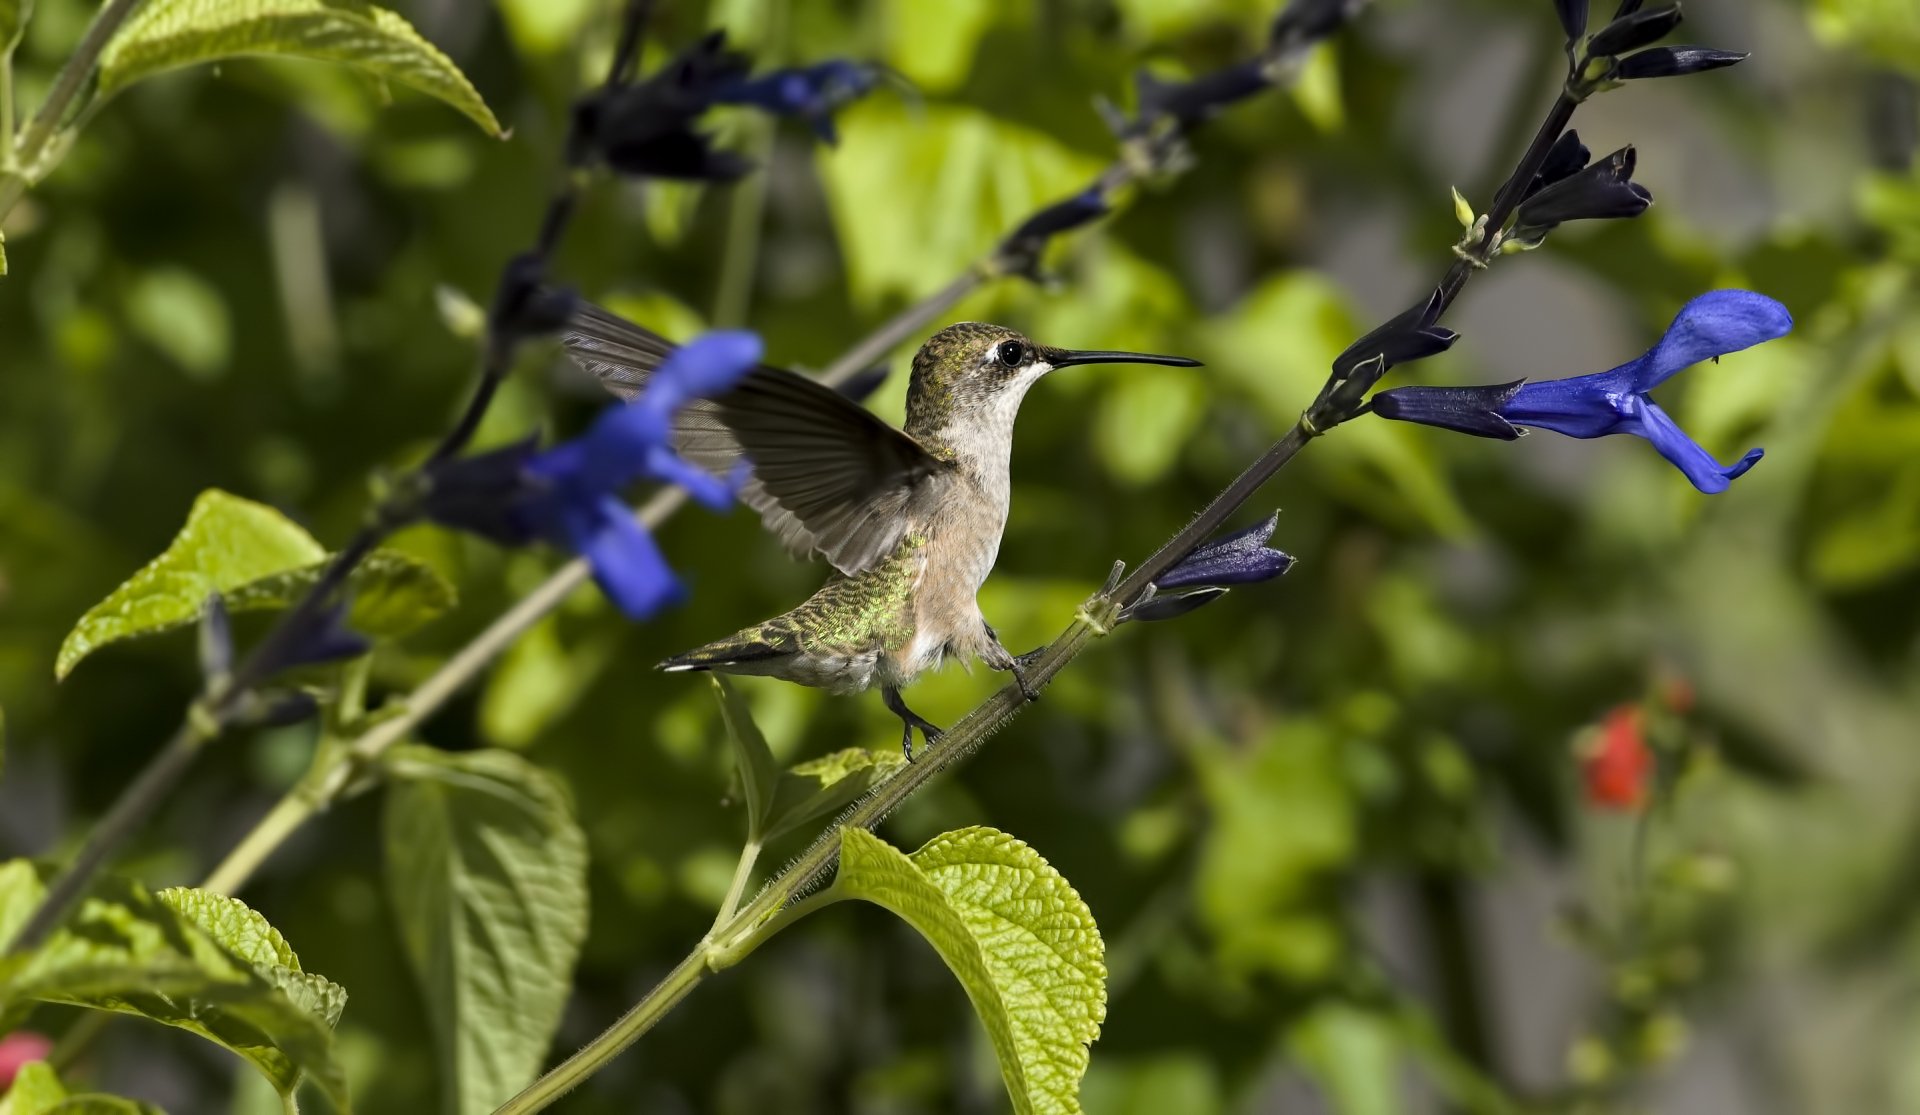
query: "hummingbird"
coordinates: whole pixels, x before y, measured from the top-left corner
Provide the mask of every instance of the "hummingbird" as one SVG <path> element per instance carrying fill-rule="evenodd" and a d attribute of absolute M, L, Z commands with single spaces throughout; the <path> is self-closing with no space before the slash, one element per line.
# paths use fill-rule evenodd
<path fill-rule="evenodd" d="M 828 386 L 789 370 L 759 365 L 723 394 L 690 404 L 674 419 L 673 442 L 682 458 L 719 476 L 740 478 L 739 497 L 795 556 L 819 555 L 836 570 L 823 587 L 790 611 L 663 661 L 659 669 L 770 676 L 844 695 L 879 687 L 886 707 L 902 720 L 902 749 L 911 761 L 916 728 L 931 747 L 942 730 L 908 708 L 899 691 L 948 657 L 979 659 L 995 671 L 1011 671 L 1031 700 L 1021 658 L 1009 652 L 980 612 L 976 596 L 995 563 L 1009 512 L 1011 435 L 1020 403 L 1033 385 L 1055 369 L 1101 362 L 1199 367 L 1200 361 L 1182 357 L 1107 350 L 1071 350 L 1038 344 L 1010 327 L 968 321 L 948 326 L 929 338 L 913 357 L 904 428 L 897 428 Z M 666 339 L 597 306 L 582 305 L 562 336 L 569 356 L 617 397 L 632 398 L 675 346 Z"/>

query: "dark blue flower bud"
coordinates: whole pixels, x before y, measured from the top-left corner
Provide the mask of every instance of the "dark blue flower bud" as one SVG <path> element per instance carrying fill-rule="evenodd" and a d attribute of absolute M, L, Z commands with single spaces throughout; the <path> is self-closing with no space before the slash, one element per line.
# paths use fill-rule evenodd
<path fill-rule="evenodd" d="M 1577 131 L 1570 129 L 1560 136 L 1537 172 L 1524 196 L 1530 197 L 1544 187 L 1569 177 L 1588 165 L 1590 158 L 1590 151 L 1579 139 Z"/>
<path fill-rule="evenodd" d="M 1655 43 L 1673 31 L 1683 20 L 1678 4 L 1650 10 L 1635 9 L 1616 19 L 1598 32 L 1588 41 L 1587 52 L 1591 57 L 1617 56 Z"/>
<path fill-rule="evenodd" d="M 1206 74 L 1187 82 L 1164 82 L 1144 72 L 1136 76 L 1139 120 L 1146 122 L 1161 117 L 1172 118 L 1184 130 L 1204 121 L 1229 105 L 1252 96 L 1268 88 L 1271 82 L 1264 69 L 1264 60 L 1255 58 Z"/>
<path fill-rule="evenodd" d="M 1639 11 L 1643 5 L 1644 0 L 1623 0 L 1616 9 L 1611 22 L 1616 22 L 1625 17 Z"/>
<path fill-rule="evenodd" d="M 368 639 L 344 626 L 349 605 L 343 600 L 332 604 L 290 613 L 287 625 L 270 635 L 262 647 L 257 677 L 266 678 L 296 667 L 321 664 L 359 657 L 370 652 L 373 646 Z"/>
<path fill-rule="evenodd" d="M 1269 42 L 1272 47 L 1283 50 L 1330 36 L 1351 19 L 1365 6 L 1366 0 L 1292 0 L 1275 19 L 1270 29 Z"/>
<path fill-rule="evenodd" d="M 1122 622 L 1135 621 L 1151 622 L 1168 620 L 1186 615 L 1226 595 L 1229 590 L 1224 587 L 1206 587 L 1188 591 L 1163 594 L 1157 593 L 1125 610 L 1121 617 Z"/>
<path fill-rule="evenodd" d="M 807 67 L 779 70 L 752 79 L 738 78 L 722 84 L 713 95 L 714 103 L 749 105 L 775 115 L 795 116 L 807 120 L 819 138 L 830 146 L 838 141 L 832 115 L 833 111 L 865 95 L 878 85 L 883 70 L 876 66 L 844 60 L 830 60 Z"/>
<path fill-rule="evenodd" d="M 1332 366 L 1336 379 L 1347 379 L 1361 366 L 1377 359 L 1382 362 L 1382 370 L 1428 357 L 1446 351 L 1458 338 L 1456 331 L 1428 323 L 1439 297 L 1437 289 L 1426 299 L 1372 330 L 1343 351 Z"/>
<path fill-rule="evenodd" d="M 555 332 L 569 320 L 578 302 L 577 296 L 570 289 L 546 285 L 544 281 L 545 259 L 541 252 L 529 251 L 512 258 L 503 269 L 489 317 L 490 328 L 498 335 L 515 336 L 536 336 Z"/>
<path fill-rule="evenodd" d="M 1545 186 L 1519 206 L 1515 224 L 1517 240 L 1536 240 L 1548 230 L 1570 220 L 1638 217 L 1652 202 L 1651 192 L 1630 180 L 1636 165 L 1635 149 L 1629 146 L 1559 181 Z"/>
<path fill-rule="evenodd" d="M 1612 75 L 1618 80 L 1628 80 L 1685 75 L 1735 65 L 1750 56 L 1746 53 L 1725 51 L 1697 46 L 1657 47 L 1634 54 L 1620 60 Z"/>
<path fill-rule="evenodd" d="M 1005 239 L 1008 244 L 1017 244 L 1036 239 L 1043 241 L 1057 234 L 1083 226 L 1111 211 L 1099 189 L 1095 186 L 1064 200 L 1048 206 L 1032 214 Z"/>
<path fill-rule="evenodd" d="M 1556 11 L 1570 44 L 1579 40 L 1585 32 L 1588 16 L 1588 0 L 1555 0 Z"/>
<path fill-rule="evenodd" d="M 1189 587 L 1218 587 L 1266 581 L 1284 574 L 1294 562 L 1290 555 L 1266 546 L 1278 523 L 1278 512 L 1264 520 L 1245 529 L 1203 544 L 1172 568 L 1155 578 L 1154 585 L 1160 590 Z"/>
<path fill-rule="evenodd" d="M 539 532 L 524 511 L 525 504 L 548 487 L 545 480 L 533 477 L 527 468 L 539 451 L 537 435 L 493 450 L 433 463 L 424 470 L 426 489 L 420 504 L 422 517 L 441 525 L 474 534 L 502 545 L 519 546 L 532 542 Z"/>
<path fill-rule="evenodd" d="M 739 155 L 711 148 L 711 138 L 693 130 L 693 121 L 713 104 L 718 91 L 742 81 L 751 65 L 745 56 L 725 49 L 725 33 L 716 31 L 688 48 L 658 72 L 641 81 L 608 89 L 580 101 L 575 108 L 575 132 L 588 149 L 613 169 L 626 174 L 673 179 L 731 180 L 744 174 L 753 164 Z M 575 152 L 575 161 L 584 161 L 584 152 Z"/>
<path fill-rule="evenodd" d="M 1506 440 L 1518 439 L 1521 432 L 1500 413 L 1523 384 L 1524 380 L 1502 385 L 1466 387 L 1403 387 L 1377 393 L 1371 399 L 1373 412 L 1384 418 L 1421 423 L 1477 436 Z"/>

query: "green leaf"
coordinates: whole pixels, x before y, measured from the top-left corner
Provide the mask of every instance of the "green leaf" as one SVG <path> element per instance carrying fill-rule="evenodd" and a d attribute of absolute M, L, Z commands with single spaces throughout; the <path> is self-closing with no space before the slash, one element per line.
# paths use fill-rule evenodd
<path fill-rule="evenodd" d="M 710 674 L 711 680 L 720 703 L 727 734 L 732 745 L 741 776 L 748 815 L 749 841 L 757 842 L 763 838 L 773 801 L 778 771 L 775 761 L 763 735 L 755 724 L 744 700 L 719 674 Z"/>
<path fill-rule="evenodd" d="M 1105 949 L 1089 910 L 1063 877 L 1025 843 L 993 829 L 974 827 L 939 835 L 909 857 L 861 829 L 843 829 L 837 888 L 848 896 L 874 902 L 901 916 L 928 940 L 959 979 L 989 1033 L 1017 1114 L 1066 1115 L 1079 1112 L 1078 1087 L 1105 1012 Z"/>
<path fill-rule="evenodd" d="M 493 137 L 505 134 L 491 111 L 460 69 L 397 13 L 356 0 L 151 0 L 117 32 L 100 57 L 99 94 L 106 97 L 146 77 L 180 67 L 249 55 L 286 56 L 344 63 L 380 80 L 406 85 L 440 100 L 466 115 Z"/>
<path fill-rule="evenodd" d="M 326 552 L 305 530 L 272 508 L 211 488 L 197 497 L 185 526 L 164 552 L 86 613 L 62 643 L 56 659 L 55 679 L 64 679 L 80 661 L 103 645 L 173 628 L 195 621 L 210 593 L 230 591 L 255 580 L 320 561 Z"/>
<path fill-rule="evenodd" d="M 550 614 L 535 624 L 513 644 L 489 678 L 480 701 L 480 725 L 488 741 L 516 749 L 531 744 L 548 727 L 571 710 L 612 661 L 618 638 L 613 629 L 600 627 L 580 636 L 572 646 L 562 640 L 560 617 Z"/>
<path fill-rule="evenodd" d="M 1398 1115 L 1403 1109 L 1400 1099 L 1401 1077 L 1398 1041 L 1393 1020 L 1350 1005 L 1335 1002 L 1322 1005 L 1290 1028 L 1287 1042 L 1295 1058 L 1320 1087 L 1340 1115 Z"/>
<path fill-rule="evenodd" d="M 386 878 L 409 960 L 421 983 L 441 1065 L 442 1083 L 457 1115 L 489 1112 L 537 1076 L 567 999 L 573 969 L 588 925 L 586 841 L 558 779 L 511 753 L 497 750 L 453 754 L 422 747 L 405 747 L 388 760 L 395 781 L 385 806 Z"/>
<path fill-rule="evenodd" d="M 404 552 L 380 549 L 369 555 L 347 580 L 352 601 L 346 625 L 357 632 L 378 639 L 400 638 L 452 609 L 458 599 L 454 587 L 432 567 Z M 281 572 L 235 587 L 224 596 L 228 612 L 289 608 L 315 584 L 331 562 L 328 558 L 302 567 Z"/>
<path fill-rule="evenodd" d="M 898 749 L 890 748 L 874 750 L 852 747 L 795 765 L 781 774 L 775 784 L 764 836 L 768 840 L 841 810 L 907 762 Z"/>
<path fill-rule="evenodd" d="M 163 1115 L 160 1109 L 152 1105 L 117 1096 L 102 1094 L 69 1095 L 50 1065 L 36 1060 L 21 1067 L 11 1087 L 0 1100 L 0 1115 Z"/>
<path fill-rule="evenodd" d="M 0 1115 L 43 1115 L 68 1098 L 68 1094 L 52 1067 L 44 1061 L 34 1061 L 23 1065 L 18 1071 L 11 1086 L 0 1101 Z"/>
<path fill-rule="evenodd" d="M 202 381 L 215 379 L 227 369 L 232 343 L 232 322 L 225 298 L 211 283 L 190 271 L 176 267 L 166 267 L 143 273 L 128 290 L 126 305 L 128 320 L 134 332 L 180 367 L 191 378 Z"/>
<path fill-rule="evenodd" d="M 223 1046 L 254 1065 L 283 1094 L 290 1094 L 305 1075 L 344 1110 L 348 1103 L 344 1072 L 333 1056 L 331 1026 L 345 993 L 321 978 L 300 972 L 292 952 L 264 920 L 234 900 L 178 889 L 157 897 L 127 880 L 105 879 L 82 901 L 65 925 L 32 951 L 0 961 L 0 1032 L 15 1024 L 37 1003 L 54 1003 L 132 1014 L 199 1034 Z M 44 884 L 29 864 L 18 859 L 0 867 L 0 939 L 9 939 L 45 895 Z"/>

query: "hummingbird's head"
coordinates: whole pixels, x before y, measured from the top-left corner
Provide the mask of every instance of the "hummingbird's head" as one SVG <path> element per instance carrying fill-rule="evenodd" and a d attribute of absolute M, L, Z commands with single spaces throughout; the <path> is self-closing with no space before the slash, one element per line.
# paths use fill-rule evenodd
<path fill-rule="evenodd" d="M 1090 363 L 1136 363 L 1191 367 L 1201 363 L 1189 358 L 1107 350 L 1072 350 L 1038 344 L 1015 329 L 986 323 L 967 322 L 950 325 L 930 338 L 914 357 L 907 401 L 907 428 L 917 436 L 933 434 L 945 427 L 956 426 L 996 433 L 1009 429 L 1022 397 L 1035 381 L 1058 368 Z"/>

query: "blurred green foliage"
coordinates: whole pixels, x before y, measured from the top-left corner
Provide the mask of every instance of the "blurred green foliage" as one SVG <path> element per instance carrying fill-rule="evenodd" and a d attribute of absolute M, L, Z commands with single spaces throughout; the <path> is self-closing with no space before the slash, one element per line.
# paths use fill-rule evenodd
<path fill-rule="evenodd" d="M 970 823 L 1018 835 L 1074 884 L 1106 938 L 1110 999 L 1084 1092 L 1089 1112 L 1331 1110 L 1347 1115 L 1632 1103 L 1663 1110 L 1919 1111 L 1919 762 L 1920 454 L 1920 178 L 1913 169 L 1915 8 L 1901 0 L 1696 0 L 1687 11 L 1700 40 L 1756 52 L 1734 71 L 1606 94 L 1575 121 L 1597 151 L 1636 141 L 1657 206 L 1640 220 L 1566 232 L 1474 281 L 1453 318 L 1463 342 L 1416 373 L 1438 383 L 1591 372 L 1637 355 L 1686 297 L 1738 284 L 1782 298 L 1799 322 L 1793 337 L 1690 372 L 1669 389 L 1675 416 L 1723 459 L 1761 443 L 1769 456 L 1727 494 L 1705 500 L 1643 445 L 1532 438 L 1507 446 L 1363 420 L 1319 442 L 1261 496 L 1298 568 L 1184 620 L 1107 639 L 956 778 L 911 801 L 882 831 L 900 849 Z M 113 646 L 55 687 L 54 655 L 73 621 L 167 545 L 199 491 L 216 486 L 280 508 L 328 543 L 358 524 L 371 474 L 418 460 L 465 398 L 476 354 L 441 311 L 485 296 L 545 204 L 570 97 L 605 67 L 612 15 L 599 0 L 503 0 L 497 5 L 397 5 L 473 81 L 510 136 L 501 143 L 433 100 L 314 63 L 238 60 L 156 79 L 113 99 L 8 222 L 0 306 L 0 700 L 8 721 L 0 853 L 64 855 L 172 728 L 196 682 L 186 633 Z M 1292 89 L 1236 107 L 1197 135 L 1193 170 L 1055 250 L 1056 284 L 993 283 L 951 314 L 1009 322 L 1052 344 L 1194 353 L 1204 372 L 1079 368 L 1035 392 L 1016 440 L 1012 522 L 982 608 L 1016 650 L 1055 636 L 1114 559 L 1144 555 L 1299 414 L 1340 348 L 1439 274 L 1454 236 L 1449 185 L 1481 206 L 1558 79 L 1552 6 L 1527 0 L 1382 1 Z M 1113 152 L 1089 98 L 1124 98 L 1133 68 L 1192 74 L 1246 55 L 1274 5 L 1264 0 L 663 1 L 649 58 L 720 24 L 769 64 L 852 54 L 886 61 L 920 86 L 847 111 L 839 149 L 721 119 L 765 156 L 765 194 L 598 184 L 558 268 L 585 293 L 677 337 L 740 305 L 777 362 L 822 366 L 904 301 L 942 286 L 1031 208 L 1077 189 Z M 557 1050 L 588 1040 L 699 940 L 725 891 L 746 820 L 719 714 L 706 686 L 650 671 L 659 658 L 790 606 L 819 582 L 739 515 L 675 519 L 662 540 L 695 592 L 688 607 L 634 629 L 584 589 L 422 733 L 439 748 L 516 747 L 569 787 L 588 841 L 591 924 Z M 977 1111 L 1005 1103 L 985 1033 L 926 942 L 881 913 L 838 905 L 709 983 L 560 1111 Z M 351 996 L 337 1044 L 362 1112 L 408 1112 L 440 1102 L 428 1019 L 382 879 L 381 801 L 358 799 L 324 816 L 283 849 L 245 896 Z M 210 753 L 124 866 L 152 886 L 196 880 L 304 769 L 312 727 L 232 738 Z M 461 605 L 376 660 L 373 698 L 408 690 L 553 564 L 423 528 L 395 544 L 460 587 Z M 261 1110 L 233 1063 L 151 1027 L 115 1026 L 64 1079 L 190 1111 Z M 1575 748 L 1584 727 L 1621 702 L 1660 703 L 1676 677 L 1698 696 L 1654 734 L 1666 779 L 1645 824 L 1584 805 Z M 749 680 L 738 686 L 780 764 L 889 742 L 896 727 L 879 703 Z M 544 351 L 502 392 L 482 439 L 576 429 L 602 400 Z M 15 67 L 32 106 L 89 15 L 79 0 L 40 0 Z M 952 670 L 916 688 L 915 708 L 948 724 L 995 682 Z M 903 374 L 871 404 L 897 417 Z"/>

